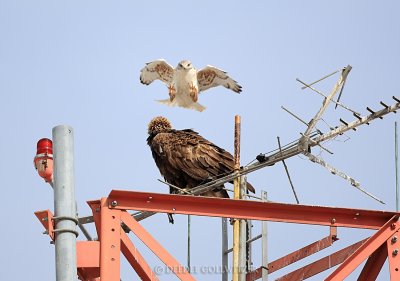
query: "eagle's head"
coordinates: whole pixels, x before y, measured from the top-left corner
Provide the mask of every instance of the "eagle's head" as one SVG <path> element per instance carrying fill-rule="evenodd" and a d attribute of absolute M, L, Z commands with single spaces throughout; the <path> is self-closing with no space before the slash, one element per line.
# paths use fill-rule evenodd
<path fill-rule="evenodd" d="M 150 135 L 154 135 L 158 133 L 165 132 L 166 132 L 172 129 L 171 123 L 170 123 L 168 119 L 162 116 L 159 116 L 154 118 L 149 122 L 148 127 L 148 134 Z"/>
<path fill-rule="evenodd" d="M 193 68 L 193 67 L 190 61 L 188 60 L 183 60 L 178 64 L 177 69 L 184 70 L 188 70 Z"/>

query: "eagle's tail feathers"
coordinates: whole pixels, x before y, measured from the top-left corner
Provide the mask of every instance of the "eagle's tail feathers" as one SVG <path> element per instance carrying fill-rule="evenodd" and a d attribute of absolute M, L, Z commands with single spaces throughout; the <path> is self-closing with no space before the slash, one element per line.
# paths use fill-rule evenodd
<path fill-rule="evenodd" d="M 253 193 L 255 193 L 255 189 L 248 181 L 247 183 L 247 190 Z"/>
<path fill-rule="evenodd" d="M 172 214 L 170 213 L 166 214 L 168 215 L 169 223 L 174 224 L 174 219 Z"/>
<path fill-rule="evenodd" d="M 255 188 L 248 182 L 247 181 L 247 186 L 246 186 L 248 191 L 253 192 L 251 193 L 255 193 Z M 233 181 L 230 181 L 231 184 L 233 184 Z"/>

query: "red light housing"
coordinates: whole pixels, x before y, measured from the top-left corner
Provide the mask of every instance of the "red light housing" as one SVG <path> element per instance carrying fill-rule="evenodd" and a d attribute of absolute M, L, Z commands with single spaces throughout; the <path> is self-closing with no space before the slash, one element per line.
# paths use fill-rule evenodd
<path fill-rule="evenodd" d="M 51 140 L 46 138 L 41 138 L 37 143 L 37 152 L 35 157 L 34 158 L 34 163 L 35 167 L 38 172 L 39 176 L 41 176 L 45 181 L 50 183 L 51 184 L 52 184 L 53 176 L 53 157 L 52 142 Z"/>
<path fill-rule="evenodd" d="M 37 143 L 37 155 L 40 154 L 44 153 L 51 154 L 53 153 L 52 146 L 52 140 L 45 138 L 41 138 Z"/>

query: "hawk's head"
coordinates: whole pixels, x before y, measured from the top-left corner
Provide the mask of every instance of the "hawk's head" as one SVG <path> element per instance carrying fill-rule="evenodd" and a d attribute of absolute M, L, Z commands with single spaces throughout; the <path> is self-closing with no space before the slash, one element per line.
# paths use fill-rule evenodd
<path fill-rule="evenodd" d="M 172 128 L 171 124 L 167 118 L 160 116 L 154 118 L 149 122 L 148 127 L 148 134 L 150 135 L 154 135 L 158 133 L 166 132 L 172 129 Z"/>
<path fill-rule="evenodd" d="M 183 60 L 178 64 L 177 69 L 181 69 L 188 70 L 193 68 L 192 64 L 191 63 L 189 60 Z"/>

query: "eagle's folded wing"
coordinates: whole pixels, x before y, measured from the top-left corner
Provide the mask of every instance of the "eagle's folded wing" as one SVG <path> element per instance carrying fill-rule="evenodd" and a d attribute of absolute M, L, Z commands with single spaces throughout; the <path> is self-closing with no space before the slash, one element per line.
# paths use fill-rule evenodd
<path fill-rule="evenodd" d="M 184 173 L 195 180 L 206 180 L 210 178 L 214 178 L 233 170 L 233 162 L 232 155 L 228 152 L 216 146 L 205 139 L 192 130 L 187 130 L 183 131 L 175 131 L 167 134 L 159 133 L 153 140 L 151 144 L 152 151 L 156 154 L 157 160 L 160 170 L 176 173 L 179 171 Z"/>
<path fill-rule="evenodd" d="M 234 169 L 234 163 L 233 156 L 228 152 L 205 139 L 193 130 L 172 130 L 171 132 L 165 133 L 160 133 L 151 141 L 150 146 L 156 163 L 161 173 L 167 181 L 183 188 L 190 182 L 198 184 L 209 180 L 213 180 L 232 173 Z M 249 183 L 247 183 L 247 189 L 255 194 L 254 187 Z"/>
<path fill-rule="evenodd" d="M 199 91 L 204 91 L 210 88 L 222 85 L 223 86 L 239 94 L 242 90 L 242 87 L 234 80 L 228 76 L 226 72 L 215 67 L 209 65 L 203 69 L 198 71 L 197 76 L 199 87 Z"/>
<path fill-rule="evenodd" d="M 164 60 L 160 59 L 146 64 L 146 66 L 141 70 L 140 79 L 141 83 L 148 85 L 154 81 L 154 80 L 158 79 L 169 85 L 170 84 L 172 83 L 174 72 L 174 68 L 170 65 Z"/>

